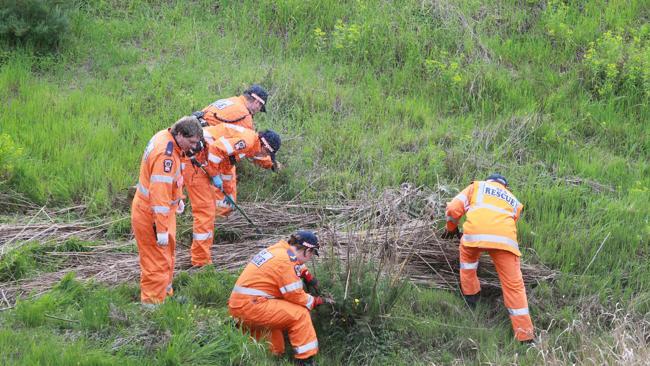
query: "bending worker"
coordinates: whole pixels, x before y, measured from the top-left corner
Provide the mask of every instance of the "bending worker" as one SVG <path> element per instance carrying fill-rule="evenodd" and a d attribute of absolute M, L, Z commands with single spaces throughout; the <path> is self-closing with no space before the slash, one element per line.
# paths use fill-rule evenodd
<path fill-rule="evenodd" d="M 206 149 L 192 157 L 192 167 L 185 168 L 192 171 L 190 181 L 186 183 L 190 200 L 192 204 L 193 222 L 193 237 L 191 249 L 191 262 L 193 266 L 202 266 L 212 263 L 211 252 L 213 241 L 214 224 L 216 216 L 216 206 L 230 206 L 234 201 L 234 194 L 235 184 L 230 180 L 225 179 L 234 169 L 235 164 L 244 158 L 257 158 L 275 161 L 275 155 L 280 148 L 281 142 L 280 136 L 271 129 L 260 133 L 232 124 L 225 123 L 218 125 L 204 128 L 204 134 Z"/>
<path fill-rule="evenodd" d="M 266 105 L 268 98 L 268 93 L 261 85 L 254 84 L 239 96 L 218 100 L 207 106 L 201 111 L 194 113 L 199 119 L 203 127 L 227 124 L 243 127 L 251 130 L 255 130 L 253 116 L 259 112 L 266 112 Z M 236 200 L 237 195 L 236 180 L 236 167 L 232 166 L 231 171 L 222 175 L 225 184 L 232 185 L 231 197 Z M 224 200 L 223 193 L 217 191 L 217 216 L 224 217 L 231 213 L 232 209 L 229 205 L 221 203 Z M 256 156 L 251 158 L 253 163 L 265 169 L 271 169 L 275 170 L 278 164 L 267 157 Z M 188 175 L 193 173 L 189 170 L 184 178 L 187 180 L 191 179 Z M 190 189 L 188 185 L 188 194 L 192 201 Z"/>
<path fill-rule="evenodd" d="M 302 364 L 312 364 L 314 355 L 318 353 L 318 342 L 309 311 L 324 302 L 333 303 L 331 299 L 307 294 L 303 289 L 303 280 L 298 276 L 308 274 L 302 265 L 311 259 L 313 255 L 318 255 L 319 244 L 316 235 L 309 231 L 299 231 L 291 236 L 287 242 L 283 240 L 261 251 L 253 257 L 236 282 L 228 303 L 229 313 L 237 319 L 240 325 L 258 339 L 269 333 L 272 354 L 281 356 L 285 350 L 283 331 L 288 331 L 288 336 L 294 351 L 294 357 Z M 311 282 L 316 280 L 310 276 Z"/>
<path fill-rule="evenodd" d="M 176 227 L 176 212 L 182 212 L 184 205 L 181 199 L 183 180 L 180 161 L 181 155 L 203 139 L 203 131 L 196 117 L 183 117 L 169 129 L 160 131 L 151 138 L 146 147 L 141 162 L 139 180 L 132 204 L 132 226 L 138 248 L 141 271 L 141 304 L 151 307 L 164 301 L 166 297 L 173 294 L 172 281 L 173 277 Z"/>
<path fill-rule="evenodd" d="M 474 308 L 479 299 L 480 285 L 477 275 L 479 259 L 482 252 L 488 252 L 494 262 L 501 284 L 505 305 L 509 313 L 516 339 L 523 342 L 532 341 L 534 337 L 534 330 L 529 311 L 525 289 L 520 266 L 520 253 L 517 241 L 516 221 L 519 219 L 523 206 L 508 189 L 508 181 L 502 175 L 494 174 L 488 177 L 486 181 L 475 181 L 456 196 L 447 205 L 446 214 L 447 218 L 445 238 L 460 236 L 460 279 L 462 292 L 468 304 Z M 459 219 L 466 214 L 462 235 L 458 229 Z"/>

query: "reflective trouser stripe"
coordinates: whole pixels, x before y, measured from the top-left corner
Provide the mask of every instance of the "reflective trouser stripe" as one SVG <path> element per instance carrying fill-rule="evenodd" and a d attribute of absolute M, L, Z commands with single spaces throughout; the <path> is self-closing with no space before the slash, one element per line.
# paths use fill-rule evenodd
<path fill-rule="evenodd" d="M 239 286 L 235 286 L 232 292 L 235 293 L 244 294 L 242 295 L 259 296 L 269 298 L 275 298 L 274 296 L 270 295 L 263 291 Z"/>
<path fill-rule="evenodd" d="M 305 306 L 306 306 L 307 309 L 310 310 L 313 308 L 314 301 L 314 297 L 310 295 L 308 295 L 308 300 Z"/>
<path fill-rule="evenodd" d="M 512 316 L 528 315 L 529 314 L 529 310 L 526 306 L 526 308 L 521 308 L 517 309 L 507 308 L 509 314 Z"/>
<path fill-rule="evenodd" d="M 164 232 L 162 233 L 158 233 L 156 234 L 158 243 L 159 242 L 166 243 L 168 242 L 168 232 Z"/>
<path fill-rule="evenodd" d="M 193 233 L 193 239 L 196 240 L 206 240 L 212 237 L 213 233 L 212 232 L 209 232 L 205 233 Z"/>
<path fill-rule="evenodd" d="M 505 244 L 519 250 L 518 243 L 510 238 L 504 236 L 485 234 L 464 234 L 462 238 L 463 242 L 481 242 L 481 241 L 498 243 Z"/>
<path fill-rule="evenodd" d="M 152 206 L 152 209 L 154 213 L 160 213 L 164 214 L 169 213 L 170 209 L 169 207 L 163 206 Z"/>
<path fill-rule="evenodd" d="M 234 176 L 230 175 L 222 174 L 221 176 L 222 180 L 227 181 L 231 181 L 233 177 Z"/>
<path fill-rule="evenodd" d="M 303 287 L 302 279 L 293 283 L 291 283 L 282 287 L 280 287 L 280 292 L 283 294 L 287 294 L 285 293 L 293 291 L 304 288 Z"/>
<path fill-rule="evenodd" d="M 305 352 L 318 348 L 318 341 L 316 340 L 314 341 L 313 341 L 304 345 L 300 346 L 294 348 L 294 352 L 297 354 L 305 353 Z"/>
<path fill-rule="evenodd" d="M 479 261 L 476 262 L 468 263 L 460 262 L 460 269 L 469 270 L 474 270 L 478 268 Z"/>

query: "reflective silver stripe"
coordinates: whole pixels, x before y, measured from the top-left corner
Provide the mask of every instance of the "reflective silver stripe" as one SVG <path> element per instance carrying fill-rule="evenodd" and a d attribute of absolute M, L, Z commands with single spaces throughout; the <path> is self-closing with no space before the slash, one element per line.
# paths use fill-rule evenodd
<path fill-rule="evenodd" d="M 194 240 L 206 240 L 212 237 L 214 233 L 210 232 L 206 232 L 208 233 L 193 233 L 192 237 L 193 237 Z"/>
<path fill-rule="evenodd" d="M 165 243 L 167 243 L 169 238 L 168 237 L 168 232 L 165 232 L 161 233 L 156 233 L 157 241 Z"/>
<path fill-rule="evenodd" d="M 507 237 L 497 235 L 483 234 L 464 234 L 461 240 L 464 242 L 478 242 L 482 241 L 489 242 L 499 243 L 508 245 L 518 250 L 519 250 L 517 242 Z"/>
<path fill-rule="evenodd" d="M 303 288 L 303 285 L 302 280 L 300 280 L 293 283 L 291 283 L 282 287 L 280 287 L 280 291 L 282 294 L 286 294 L 288 292 L 295 291 Z"/>
<path fill-rule="evenodd" d="M 222 160 L 221 158 L 213 154 L 209 153 L 208 156 L 208 160 L 214 163 L 219 164 Z"/>
<path fill-rule="evenodd" d="M 184 170 L 186 167 L 186 163 L 181 163 L 181 170 Z"/>
<path fill-rule="evenodd" d="M 170 184 L 173 183 L 173 177 L 169 176 L 159 175 L 152 175 L 150 178 L 150 182 L 153 183 L 166 183 Z"/>
<path fill-rule="evenodd" d="M 171 291 L 173 289 L 172 284 L 171 282 L 166 288 L 166 291 Z"/>
<path fill-rule="evenodd" d="M 239 132 L 243 132 L 246 130 L 245 128 L 234 124 L 228 123 L 223 123 L 222 125 L 228 128 L 233 129 Z"/>
<path fill-rule="evenodd" d="M 513 316 L 527 315 L 529 314 L 529 310 L 526 306 L 526 308 L 521 308 L 517 309 L 507 308 L 509 314 Z"/>
<path fill-rule="evenodd" d="M 517 211 L 513 212 L 512 211 L 503 209 L 499 207 L 489 204 L 481 203 L 477 203 L 470 208 L 469 211 L 471 211 L 482 208 L 487 209 L 507 215 L 513 217 L 516 212 Z"/>
<path fill-rule="evenodd" d="M 181 198 L 170 201 L 169 202 L 170 205 L 174 205 L 178 204 L 181 199 L 179 199 Z"/>
<path fill-rule="evenodd" d="M 476 204 L 481 204 L 483 201 L 485 185 L 485 182 L 481 181 L 480 183 L 479 181 L 479 187 L 476 202 Z"/>
<path fill-rule="evenodd" d="M 221 175 L 222 179 L 222 180 L 227 181 L 231 181 L 233 177 L 234 176 L 230 175 L 223 174 Z"/>
<path fill-rule="evenodd" d="M 259 296 L 269 298 L 274 298 L 276 297 L 270 295 L 263 291 L 239 286 L 234 286 L 233 290 L 232 292 L 246 295 L 255 296 Z"/>
<path fill-rule="evenodd" d="M 451 222 L 457 224 L 458 224 L 459 220 L 456 219 L 450 216 L 446 216 L 446 221 Z"/>
<path fill-rule="evenodd" d="M 239 156 L 240 159 L 244 158 L 245 156 L 246 158 L 246 154 L 242 153 L 240 153 Z"/>
<path fill-rule="evenodd" d="M 170 209 L 169 207 L 163 206 L 152 206 L 152 209 L 154 213 L 169 213 Z"/>
<path fill-rule="evenodd" d="M 478 261 L 470 263 L 460 262 L 460 269 L 470 270 L 479 268 L 478 267 L 479 263 Z"/>
<path fill-rule="evenodd" d="M 266 157 L 254 156 L 253 159 L 256 160 L 262 160 L 266 159 Z"/>
<path fill-rule="evenodd" d="M 219 141 L 222 142 L 222 143 L 226 149 L 227 154 L 230 155 L 234 152 L 234 150 L 232 146 L 225 137 L 223 137 L 223 136 L 219 138 Z"/>
<path fill-rule="evenodd" d="M 301 346 L 297 347 L 294 348 L 294 352 L 297 354 L 305 353 L 305 352 L 318 348 L 318 342 L 319 341 L 315 340 L 314 341 Z"/>
<path fill-rule="evenodd" d="M 138 190 L 146 197 L 150 196 L 149 195 L 149 190 L 145 188 L 142 184 L 138 182 L 137 185 Z"/>
<path fill-rule="evenodd" d="M 308 294 L 308 300 L 305 306 L 306 306 L 307 309 L 311 310 L 313 306 L 314 302 L 314 297 Z"/>

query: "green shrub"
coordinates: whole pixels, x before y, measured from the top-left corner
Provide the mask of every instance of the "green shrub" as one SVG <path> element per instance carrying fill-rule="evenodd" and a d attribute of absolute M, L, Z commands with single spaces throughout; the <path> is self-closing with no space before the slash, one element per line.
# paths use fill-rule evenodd
<path fill-rule="evenodd" d="M 0 0 L 0 39 L 4 40 L 11 45 L 30 45 L 39 50 L 52 50 L 57 47 L 69 28 L 68 11 L 70 5 L 67 0 Z"/>
<path fill-rule="evenodd" d="M 10 135 L 3 133 L 0 136 L 0 185 L 11 179 L 15 171 L 17 163 L 23 155 L 23 149 L 13 141 Z"/>
<path fill-rule="evenodd" d="M 621 30 L 604 32 L 596 41 L 590 43 L 582 63 L 582 67 L 588 87 L 594 95 L 600 98 L 608 98 L 616 96 L 625 96 L 644 99 L 650 96 L 650 26 L 646 24 L 638 28 L 625 32 Z"/>

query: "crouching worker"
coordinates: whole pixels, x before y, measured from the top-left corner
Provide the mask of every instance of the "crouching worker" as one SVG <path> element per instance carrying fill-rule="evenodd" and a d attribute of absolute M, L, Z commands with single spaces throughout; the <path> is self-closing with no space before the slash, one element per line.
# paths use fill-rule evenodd
<path fill-rule="evenodd" d="M 203 131 L 196 117 L 183 117 L 169 129 L 160 131 L 151 138 L 146 147 L 141 162 L 139 180 L 132 204 L 132 226 L 138 248 L 141 271 L 141 303 L 151 309 L 173 294 L 172 283 L 175 258 L 176 212 L 182 212 L 184 206 L 181 198 L 183 182 L 180 163 L 181 155 L 197 144 L 203 137 Z"/>
<path fill-rule="evenodd" d="M 273 355 L 281 356 L 285 350 L 283 331 L 287 331 L 298 364 L 313 365 L 313 357 L 318 351 L 318 342 L 309 311 L 324 302 L 333 303 L 331 299 L 307 294 L 303 289 L 303 282 L 300 275 L 305 272 L 303 264 L 318 254 L 319 245 L 316 235 L 309 231 L 299 231 L 291 236 L 287 242 L 283 240 L 263 250 L 253 257 L 238 279 L 228 302 L 229 312 L 238 321 L 242 328 L 248 330 L 257 340 L 268 335 Z"/>

